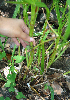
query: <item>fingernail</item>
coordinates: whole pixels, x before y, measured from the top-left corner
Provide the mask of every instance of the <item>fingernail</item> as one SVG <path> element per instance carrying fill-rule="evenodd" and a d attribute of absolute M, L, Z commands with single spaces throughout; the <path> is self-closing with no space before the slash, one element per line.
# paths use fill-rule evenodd
<path fill-rule="evenodd" d="M 31 38 L 30 36 L 30 42 L 34 41 L 33 40 L 32 36 Z"/>
<path fill-rule="evenodd" d="M 34 47 L 35 46 L 35 42 L 34 38 L 30 37 L 30 42 L 33 42 Z"/>

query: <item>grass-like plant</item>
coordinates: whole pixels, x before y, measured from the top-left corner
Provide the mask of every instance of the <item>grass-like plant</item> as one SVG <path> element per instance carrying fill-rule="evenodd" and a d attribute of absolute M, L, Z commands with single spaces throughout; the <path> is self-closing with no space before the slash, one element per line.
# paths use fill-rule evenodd
<path fill-rule="evenodd" d="M 31 41 L 30 46 L 30 51 L 28 56 L 27 49 L 26 47 L 25 51 L 26 49 L 26 58 L 27 62 L 27 66 L 29 69 L 32 64 L 34 60 L 34 54 L 36 58 L 37 56 L 37 59 L 38 67 L 42 66 L 41 67 L 40 73 L 41 75 L 45 73 L 44 71 L 45 69 L 44 62 L 45 64 L 45 57 L 48 55 L 44 53 L 46 52 L 44 51 L 49 51 L 49 59 L 46 69 L 48 69 L 51 65 L 54 62 L 62 55 L 69 45 L 69 41 L 67 39 L 70 33 L 69 34 L 70 22 L 70 0 L 68 0 L 66 1 L 66 5 L 63 7 L 61 7 L 59 1 L 60 0 L 53 0 L 53 1 L 52 5 L 50 9 L 42 2 L 40 1 L 42 0 L 17 0 L 17 2 L 15 1 L 9 1 L 6 3 L 10 3 L 17 4 L 13 15 L 13 18 L 16 18 L 17 14 L 21 13 L 20 12 L 20 5 L 21 3 L 23 7 L 23 11 L 24 21 L 28 26 L 30 30 L 29 35 L 29 36 L 33 37 L 34 36 L 40 36 L 39 44 L 38 44 L 34 47 L 33 48 L 33 44 Z M 13 93 L 14 89 L 15 84 L 16 86 L 15 82 L 16 74 L 14 71 L 15 70 L 14 65 L 14 60 L 12 59 L 16 59 L 16 63 L 18 63 L 22 62 L 25 58 L 24 56 L 19 56 L 21 55 L 15 56 L 14 56 L 16 45 L 15 46 L 13 50 L 11 59 L 12 63 L 11 64 L 11 61 L 9 65 L 11 66 L 9 71 L 13 74 L 8 74 L 7 79 L 6 85 L 4 86 L 9 87 L 10 87 L 9 91 L 11 92 L 12 91 Z M 37 16 L 39 9 L 39 7 L 44 7 L 46 10 L 46 18 L 42 31 L 37 33 L 34 33 L 34 27 Z M 52 27 L 49 23 L 49 19 L 50 13 L 52 9 L 55 9 L 57 16 L 59 26 L 56 32 L 55 28 L 54 30 Z M 51 39 L 46 40 L 46 38 L 49 32 L 49 31 L 46 29 L 47 23 L 49 27 L 52 32 L 56 35 L 55 39 L 53 38 L 49 38 Z M 52 44 L 49 46 L 47 50 L 45 50 L 44 42 L 45 43 L 46 43 L 50 41 L 53 40 Z M 31 6 L 31 19 L 29 23 L 28 15 L 27 11 L 28 11 L 29 6 Z M 0 54 L 0 59 L 2 59 L 2 57 L 6 56 L 4 50 L 4 48 L 0 40 L 0 46 L 2 46 L 3 52 L 3 54 Z M 16 97 L 17 99 L 21 99 L 20 98 L 19 94 L 20 96 L 21 94 L 21 97 L 25 98 L 25 97 L 22 93 L 18 93 L 18 97 L 17 95 Z M 63 36 L 62 35 L 62 31 L 63 27 L 66 27 L 66 30 Z M 67 8 L 67 7 L 69 3 L 69 11 L 66 15 L 65 12 Z M 62 17 L 60 17 L 60 11 L 62 11 Z M 37 49 L 37 53 L 35 55 L 34 50 L 35 50 Z M 21 59 L 19 62 L 18 58 L 22 58 Z M 49 87 L 50 91 L 51 91 L 51 87 Z M 52 96 L 51 98 L 55 98 L 51 95 Z M 55 92 L 51 92 L 54 95 L 53 93 Z M 21 18 L 21 17 L 22 16 L 18 17 Z M 54 47 L 53 48 L 53 49 L 50 48 Z M 4 100 L 3 98 L 2 100 Z M 54 99 L 50 99 L 52 100 Z M 63 11 L 62 9 L 63 8 Z"/>

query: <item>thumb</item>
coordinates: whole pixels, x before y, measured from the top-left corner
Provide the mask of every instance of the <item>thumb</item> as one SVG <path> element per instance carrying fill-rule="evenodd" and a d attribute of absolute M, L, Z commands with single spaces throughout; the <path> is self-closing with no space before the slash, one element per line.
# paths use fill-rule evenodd
<path fill-rule="evenodd" d="M 32 37 L 31 37 L 27 34 L 23 32 L 20 36 L 20 38 L 21 38 L 25 41 L 29 42 L 33 42 L 34 47 L 35 45 L 35 39 Z"/>

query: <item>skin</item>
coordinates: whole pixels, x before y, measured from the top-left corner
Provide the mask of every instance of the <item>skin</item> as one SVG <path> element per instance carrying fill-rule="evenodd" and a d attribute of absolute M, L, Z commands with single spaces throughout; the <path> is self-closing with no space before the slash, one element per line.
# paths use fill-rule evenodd
<path fill-rule="evenodd" d="M 22 19 L 18 19 L 8 18 L 0 17 L 0 34 L 4 35 L 8 37 L 11 37 L 17 46 L 21 45 L 20 44 L 17 39 L 18 38 L 21 43 L 23 47 L 27 47 L 25 46 L 28 45 L 25 41 L 30 42 L 28 43 L 33 42 L 34 47 L 35 45 L 35 39 L 34 38 L 29 36 L 29 28 L 27 27 Z"/>

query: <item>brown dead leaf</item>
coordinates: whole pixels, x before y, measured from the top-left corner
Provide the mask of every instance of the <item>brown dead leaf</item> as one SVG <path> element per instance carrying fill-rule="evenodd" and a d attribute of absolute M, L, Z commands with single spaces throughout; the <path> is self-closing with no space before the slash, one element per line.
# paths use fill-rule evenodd
<path fill-rule="evenodd" d="M 52 83 L 51 85 L 54 91 L 54 94 L 61 95 L 61 94 L 63 91 L 63 90 L 60 85 L 56 82 Z"/>
<path fill-rule="evenodd" d="M 56 79 L 61 75 L 59 73 L 55 73 L 51 75 L 46 76 L 48 77 L 46 78 L 52 78 L 50 79 L 56 78 Z"/>
<path fill-rule="evenodd" d="M 69 91 L 70 89 L 70 81 L 66 81 Z"/>

